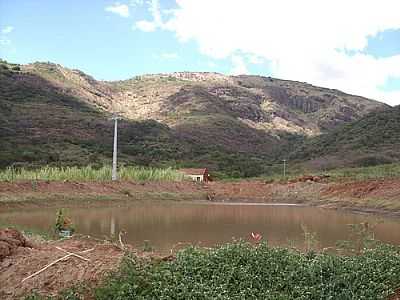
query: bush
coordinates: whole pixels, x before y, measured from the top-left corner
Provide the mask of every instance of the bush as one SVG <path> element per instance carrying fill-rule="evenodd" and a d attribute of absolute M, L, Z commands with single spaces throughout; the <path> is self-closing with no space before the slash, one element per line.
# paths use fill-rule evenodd
<path fill-rule="evenodd" d="M 105 285 L 95 290 L 96 299 L 106 300 L 121 299 L 342 299 L 385 299 L 399 282 L 400 270 L 399 249 L 382 245 L 376 249 L 364 251 L 361 255 L 349 256 L 341 256 L 330 254 L 302 253 L 297 251 L 280 248 L 270 248 L 265 244 L 254 246 L 244 243 L 224 245 L 218 248 L 206 250 L 197 248 L 189 248 L 179 253 L 173 262 L 146 261 L 129 257 L 123 263 L 119 271 L 113 274 L 105 281 Z"/>

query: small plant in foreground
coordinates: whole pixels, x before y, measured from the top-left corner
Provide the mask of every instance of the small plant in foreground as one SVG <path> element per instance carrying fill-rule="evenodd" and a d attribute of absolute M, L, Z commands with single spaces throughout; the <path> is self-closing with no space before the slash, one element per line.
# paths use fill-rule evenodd
<path fill-rule="evenodd" d="M 60 236 L 63 234 L 70 235 L 68 234 L 73 234 L 75 230 L 74 226 L 71 220 L 67 217 L 66 217 L 64 209 L 59 209 L 57 212 L 55 227 L 55 233 Z"/>
<path fill-rule="evenodd" d="M 302 232 L 303 230 L 304 239 L 304 243 L 306 252 L 310 252 L 316 250 L 318 245 L 318 241 L 316 237 L 316 233 L 314 232 L 310 232 L 307 226 L 303 224 L 301 224 Z"/>
<path fill-rule="evenodd" d="M 143 246 L 143 251 L 146 252 L 152 252 L 154 251 L 154 247 L 152 246 L 151 245 L 149 240 L 145 240 Z"/>

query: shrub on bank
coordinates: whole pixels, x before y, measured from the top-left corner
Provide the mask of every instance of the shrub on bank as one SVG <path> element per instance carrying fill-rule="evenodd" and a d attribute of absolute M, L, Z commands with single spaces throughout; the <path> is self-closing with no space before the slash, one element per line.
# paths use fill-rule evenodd
<path fill-rule="evenodd" d="M 175 260 L 169 261 L 142 259 L 130 256 L 126 257 L 119 270 L 109 275 L 101 286 L 89 292 L 95 300 L 140 299 L 268 299 L 272 300 L 303 299 L 342 299 L 386 299 L 400 282 L 400 249 L 394 246 L 380 245 L 373 249 L 365 249 L 360 255 L 342 256 L 332 254 L 311 252 L 305 253 L 285 248 L 271 248 L 263 243 L 256 246 L 245 243 L 225 244 L 213 249 L 188 248 L 178 253 Z M 70 299 L 81 299 L 81 294 L 76 290 L 69 290 Z M 42 299 L 38 297 L 28 299 Z"/>

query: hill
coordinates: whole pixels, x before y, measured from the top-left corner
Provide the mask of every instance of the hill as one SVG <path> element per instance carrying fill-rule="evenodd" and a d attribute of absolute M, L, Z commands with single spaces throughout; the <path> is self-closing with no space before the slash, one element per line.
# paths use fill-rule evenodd
<path fill-rule="evenodd" d="M 398 106 L 380 111 L 371 113 L 354 122 L 340 126 L 329 133 L 318 136 L 307 140 L 299 145 L 291 154 L 291 158 L 300 162 L 307 160 L 310 167 L 317 168 L 330 168 L 344 166 L 368 166 L 400 161 L 400 106 Z"/>
<path fill-rule="evenodd" d="M 120 159 L 125 164 L 167 166 L 205 166 L 236 176 L 254 176 L 266 171 L 267 165 L 279 157 L 281 149 L 300 137 L 311 137 L 328 132 L 343 124 L 357 120 L 368 113 L 388 107 L 379 102 L 333 90 L 313 86 L 309 84 L 256 76 L 227 76 L 215 73 L 192 73 L 188 72 L 139 76 L 129 80 L 112 82 L 98 81 L 78 70 L 71 70 L 52 63 L 37 63 L 26 65 L 15 65 L 0 61 L 0 166 L 4 167 L 12 164 L 101 165 L 110 161 L 112 148 L 112 123 L 109 119 L 110 113 L 117 111 L 124 117 L 120 127 Z"/>

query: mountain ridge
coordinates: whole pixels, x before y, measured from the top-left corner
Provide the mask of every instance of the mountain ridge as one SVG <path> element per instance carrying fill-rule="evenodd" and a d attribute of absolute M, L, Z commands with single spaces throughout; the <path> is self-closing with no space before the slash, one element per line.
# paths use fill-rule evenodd
<path fill-rule="evenodd" d="M 0 115 L 0 125 L 6 129 L 0 132 L 5 147 L 0 152 L 0 166 L 7 166 L 14 162 L 66 165 L 75 163 L 79 165 L 108 163 L 111 156 L 112 125 L 107 119 L 111 113 L 118 111 L 126 119 L 121 124 L 120 154 L 122 162 L 128 164 L 174 166 L 208 166 L 212 169 L 239 176 L 253 176 L 265 172 L 270 164 L 282 155 L 281 151 L 295 140 L 327 133 L 339 126 L 359 119 L 371 112 L 389 108 L 386 104 L 334 90 L 317 87 L 304 83 L 257 76 L 230 76 L 207 72 L 178 72 L 170 74 L 156 74 L 139 76 L 123 81 L 99 81 L 79 70 L 72 70 L 53 63 L 35 63 L 27 65 L 15 65 L 0 61 L 0 104 L 3 111 Z M 11 136 L 10 131 L 18 133 L 16 139 Z"/>

